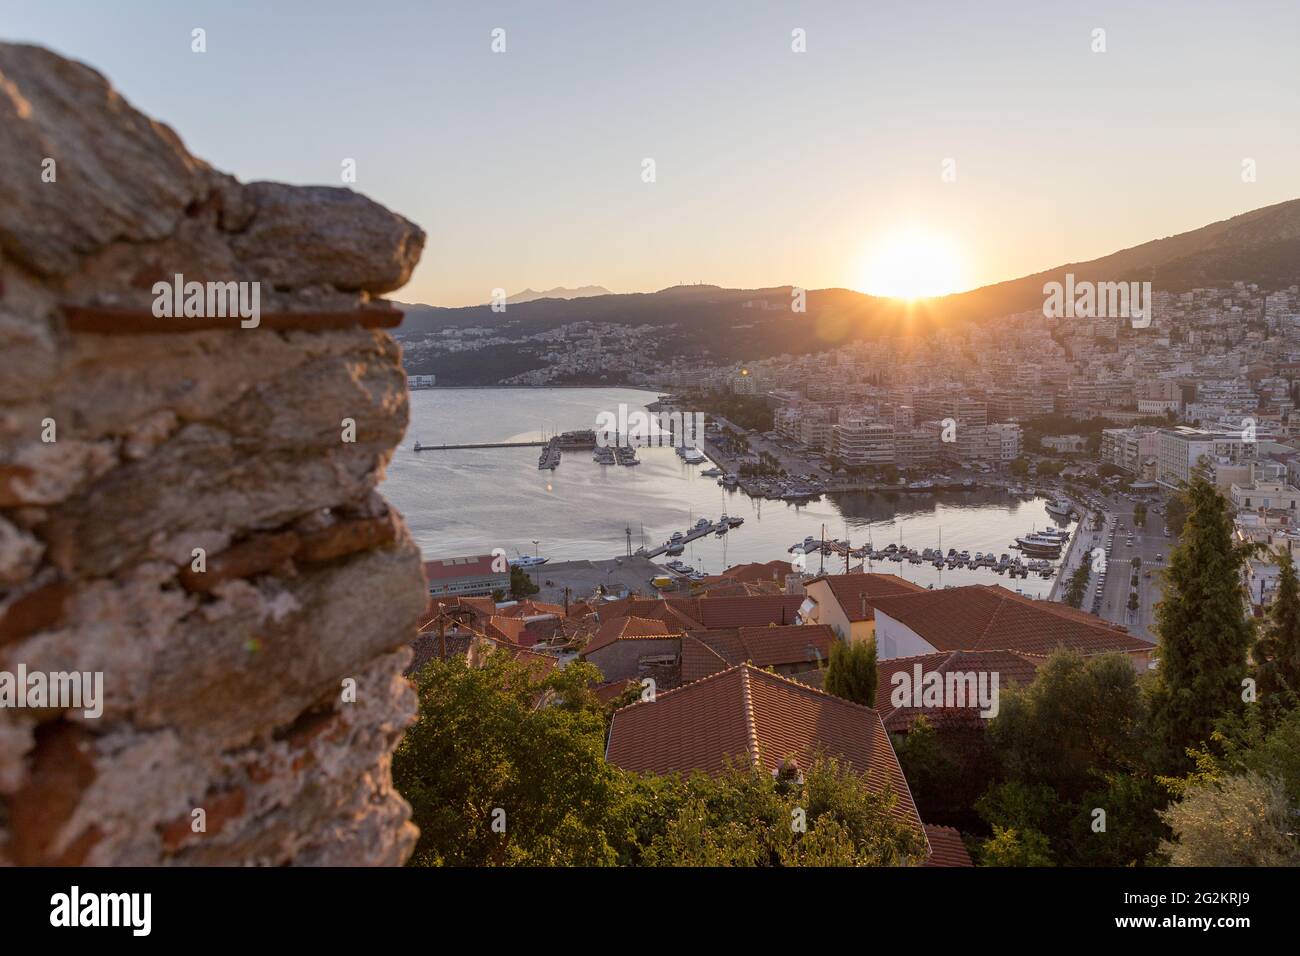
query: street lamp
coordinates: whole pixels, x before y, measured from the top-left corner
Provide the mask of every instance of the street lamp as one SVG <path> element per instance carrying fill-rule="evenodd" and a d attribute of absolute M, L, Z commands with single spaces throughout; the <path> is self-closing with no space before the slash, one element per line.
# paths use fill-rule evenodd
<path fill-rule="evenodd" d="M 540 558 L 540 554 L 538 548 L 539 544 L 539 540 L 534 539 L 532 542 L 535 547 L 535 556 Z"/>

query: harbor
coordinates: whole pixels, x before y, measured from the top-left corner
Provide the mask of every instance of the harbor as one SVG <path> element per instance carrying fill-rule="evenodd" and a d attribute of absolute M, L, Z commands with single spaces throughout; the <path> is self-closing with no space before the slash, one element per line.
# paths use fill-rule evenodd
<path fill-rule="evenodd" d="M 559 469 L 537 470 L 536 460 L 549 437 L 595 419 L 599 409 L 646 402 L 646 392 L 612 389 L 533 389 L 522 412 L 519 389 L 429 390 L 411 393 L 411 436 L 395 453 L 385 483 L 421 546 L 430 553 L 473 553 L 498 547 L 510 554 L 536 552 L 531 539 L 543 539 L 551 564 L 604 557 L 625 559 L 640 544 L 657 553 L 656 566 L 677 558 L 697 571 L 712 575 L 737 563 L 791 560 L 789 546 L 811 534 L 852 541 L 854 549 L 868 542 L 911 544 L 919 550 L 942 545 L 944 565 L 863 558 L 849 563 L 901 576 L 926 588 L 998 583 L 1032 597 L 1045 597 L 1052 583 L 1032 572 L 1026 578 L 991 575 L 988 566 L 947 565 L 947 550 L 1027 556 L 1009 546 L 1032 529 L 1066 523 L 1047 512 L 1047 482 L 992 476 L 965 487 L 966 474 L 930 475 L 936 486 L 907 489 L 845 476 L 820 476 L 821 497 L 793 497 L 820 490 L 798 473 L 781 478 L 789 498 L 752 497 L 741 490 L 738 470 L 716 457 L 691 465 L 675 448 L 637 447 L 638 466 L 587 467 L 595 444 L 577 458 L 566 454 Z M 660 550 L 674 531 L 686 532 L 702 514 L 714 518 L 724 513 L 745 518 L 744 525 L 728 534 L 692 534 L 680 556 Z M 413 452 L 414 436 L 449 444 L 533 442 L 531 454 L 527 447 L 467 448 L 426 454 Z M 843 557 L 824 556 L 826 572 L 843 572 Z M 807 570 L 821 571 L 820 555 L 807 557 Z M 459 504 L 453 509 L 442 504 L 453 493 Z M 632 528 L 630 547 L 624 529 Z"/>

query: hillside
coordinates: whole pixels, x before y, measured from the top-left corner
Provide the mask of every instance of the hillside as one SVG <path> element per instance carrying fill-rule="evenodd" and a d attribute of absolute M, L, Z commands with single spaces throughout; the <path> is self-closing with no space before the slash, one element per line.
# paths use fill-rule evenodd
<path fill-rule="evenodd" d="M 1275 288 L 1300 283 L 1300 199 L 1252 211 L 1181 234 L 1154 240 L 1091 261 L 1066 264 L 1035 274 L 912 305 L 841 288 L 808 291 L 806 313 L 790 312 L 791 287 L 787 285 L 758 289 L 728 289 L 710 285 L 675 286 L 652 293 L 596 294 L 570 299 L 547 297 L 510 305 L 506 313 L 495 313 L 487 306 L 451 308 L 409 304 L 399 338 L 414 339 L 447 328 L 488 327 L 511 339 L 578 321 L 663 328 L 655 346 L 660 358 L 683 356 L 711 357 L 722 362 L 751 360 L 783 353 L 804 353 L 833 347 L 853 340 L 874 338 L 904 327 L 914 334 L 957 323 L 988 321 L 1010 313 L 1042 308 L 1044 283 L 1072 273 L 1078 281 L 1151 281 L 1155 290 L 1177 291 L 1244 280 Z M 446 384 L 480 384 L 538 366 L 537 360 L 508 346 L 425 361 L 411 370 L 433 372 Z"/>

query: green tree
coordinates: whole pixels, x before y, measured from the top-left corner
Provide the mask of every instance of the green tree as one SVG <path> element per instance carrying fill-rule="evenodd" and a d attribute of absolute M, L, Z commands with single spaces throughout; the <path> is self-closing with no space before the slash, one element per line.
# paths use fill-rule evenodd
<path fill-rule="evenodd" d="M 1065 600 L 1068 605 L 1075 608 L 1080 608 L 1087 592 L 1087 588 L 1090 578 L 1090 567 L 1086 562 L 1073 572 L 1065 596 Z"/>
<path fill-rule="evenodd" d="M 1269 609 L 1267 620 L 1254 651 L 1260 700 L 1268 713 L 1276 713 L 1279 708 L 1291 709 L 1300 695 L 1300 587 L 1289 549 L 1281 548 L 1277 557 L 1280 571 L 1277 592 Z"/>
<path fill-rule="evenodd" d="M 757 769 L 737 766 L 716 778 L 697 773 L 684 780 L 675 777 L 655 785 L 654 808 L 641 803 L 638 843 L 644 846 L 638 862 L 651 866 L 881 866 L 920 862 L 924 851 L 922 836 L 893 813 L 897 795 L 875 793 L 865 787 L 859 777 L 833 760 L 817 757 L 802 780 L 778 780 L 771 774 Z"/>
<path fill-rule="evenodd" d="M 581 662 L 543 677 L 502 650 L 489 655 L 483 667 L 475 668 L 459 657 L 431 662 L 417 677 L 421 711 L 394 754 L 392 779 L 411 806 L 420 837 L 410 862 L 414 865 L 598 865 L 615 863 L 615 852 L 606 836 L 605 816 L 618 791 L 617 773 L 604 760 L 604 717 L 593 696 L 585 699 L 581 691 L 600 678 L 593 666 Z M 538 706 L 548 698 L 555 706 Z"/>
<path fill-rule="evenodd" d="M 829 662 L 823 685 L 826 692 L 866 706 L 874 706 L 877 683 L 877 654 L 874 639 L 866 641 L 837 641 L 832 645 Z"/>
<path fill-rule="evenodd" d="M 1047 836 L 1054 860 L 1059 864 L 1102 863 L 1119 866 L 1144 862 L 1166 833 L 1155 814 L 1165 798 L 1144 760 L 1148 744 L 1147 707 L 1131 662 L 1122 654 L 1103 655 L 1085 659 L 1076 653 L 1059 650 L 1052 654 L 1029 686 L 1001 692 L 999 713 L 988 723 L 987 736 L 1003 777 L 979 799 L 975 807 L 988 824 L 1025 833 L 1033 831 Z M 1106 810 L 1107 829 L 1095 830 L 1096 809 Z M 1119 831 L 1108 821 L 1125 817 L 1125 827 Z"/>
<path fill-rule="evenodd" d="M 1027 867 L 1048 867 L 1054 865 L 1047 838 L 1035 830 L 1019 830 L 995 826 L 993 836 L 981 844 L 977 855 L 980 866 Z"/>
<path fill-rule="evenodd" d="M 1027 476 L 1029 471 L 1028 462 L 1025 458 L 1019 457 L 1008 463 L 1008 470 L 1011 475 L 1018 478 L 1023 478 Z"/>
<path fill-rule="evenodd" d="M 906 734 L 893 735 L 895 751 L 919 813 L 925 822 L 953 826 L 966 832 L 984 828 L 974 809 L 977 800 L 994 780 L 995 761 L 991 757 L 983 726 L 963 727 L 946 726 L 941 735 L 925 716 L 921 715 L 914 720 Z"/>
<path fill-rule="evenodd" d="M 1214 487 L 1198 476 L 1185 491 L 1189 511 L 1183 535 L 1170 555 L 1162 600 L 1156 607 L 1155 623 L 1159 663 L 1152 689 L 1152 701 L 1158 737 L 1165 750 L 1159 759 L 1162 766 L 1175 770 L 1188 766 L 1187 749 L 1207 742 L 1217 718 L 1241 710 L 1242 690 L 1252 638 L 1252 627 L 1244 613 L 1244 595 L 1241 572 L 1250 548 L 1234 542 L 1232 520 L 1226 502 Z"/>
<path fill-rule="evenodd" d="M 510 570 L 510 592 L 513 600 L 521 600 L 540 591 L 540 587 L 534 582 L 523 568 L 512 566 Z"/>
<path fill-rule="evenodd" d="M 1136 527 L 1143 528 L 1145 527 L 1147 516 L 1147 507 L 1145 503 L 1140 502 L 1135 505 L 1134 512 L 1134 523 Z"/>
<path fill-rule="evenodd" d="M 548 671 L 517 661 L 501 649 L 473 668 L 462 658 L 433 661 L 416 676 L 421 712 L 394 754 L 393 780 L 410 805 L 420 836 L 410 865 L 765 865 L 895 865 L 921 862 L 924 836 L 896 812 L 897 794 L 873 791 L 859 775 L 830 759 L 815 757 L 806 771 L 778 779 L 765 769 L 739 765 L 720 775 L 662 776 L 627 772 L 604 761 L 606 716 L 592 690 L 600 673 L 584 662 Z"/>
<path fill-rule="evenodd" d="M 1300 866 L 1300 846 L 1294 835 L 1294 811 L 1288 802 L 1281 783 L 1253 772 L 1193 787 L 1181 801 L 1163 811 L 1162 816 L 1173 832 L 1173 838 L 1162 843 L 1161 849 L 1173 866 Z"/>
<path fill-rule="evenodd" d="M 1171 497 L 1166 506 L 1165 523 L 1174 539 L 1180 537 L 1185 524 L 1188 512 L 1186 498 L 1182 492 Z"/>

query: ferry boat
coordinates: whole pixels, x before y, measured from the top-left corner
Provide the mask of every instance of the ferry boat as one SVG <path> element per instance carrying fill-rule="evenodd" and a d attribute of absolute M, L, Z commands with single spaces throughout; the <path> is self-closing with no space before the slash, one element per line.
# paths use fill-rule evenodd
<path fill-rule="evenodd" d="M 1061 545 L 1060 541 L 1047 541 L 1029 535 L 1016 538 L 1016 543 L 1025 554 L 1042 557 L 1060 557 Z"/>
<path fill-rule="evenodd" d="M 522 555 L 508 561 L 509 566 L 527 569 L 541 566 L 548 562 L 549 558 Z"/>
<path fill-rule="evenodd" d="M 1067 518 L 1071 516 L 1073 509 L 1069 502 L 1050 497 L 1045 506 L 1048 513 L 1057 517 Z"/>
<path fill-rule="evenodd" d="M 725 473 L 719 468 L 715 466 L 701 471 L 700 474 L 707 477 L 716 477 L 721 476 Z"/>
<path fill-rule="evenodd" d="M 684 449 L 679 449 L 679 453 L 684 462 L 688 464 L 697 464 L 707 460 L 707 456 L 696 448 L 686 448 Z"/>

